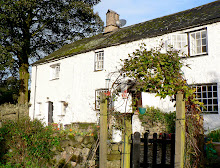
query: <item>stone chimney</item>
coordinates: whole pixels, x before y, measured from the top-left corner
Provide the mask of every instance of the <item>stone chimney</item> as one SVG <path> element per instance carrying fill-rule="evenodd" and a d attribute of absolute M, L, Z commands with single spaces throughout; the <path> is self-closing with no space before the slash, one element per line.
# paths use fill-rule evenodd
<path fill-rule="evenodd" d="M 119 15 L 115 12 L 109 9 L 106 14 L 106 26 L 104 30 L 104 33 L 108 33 L 114 31 L 118 29 L 118 26 L 116 25 L 116 21 L 119 21 Z"/>

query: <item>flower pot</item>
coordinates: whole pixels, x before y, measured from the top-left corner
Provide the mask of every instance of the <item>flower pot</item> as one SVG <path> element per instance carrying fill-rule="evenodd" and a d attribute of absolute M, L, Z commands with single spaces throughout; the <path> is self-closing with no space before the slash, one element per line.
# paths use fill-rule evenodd
<path fill-rule="evenodd" d="M 140 114 L 144 114 L 146 112 L 146 108 L 139 107 L 138 109 L 139 109 Z"/>
<path fill-rule="evenodd" d="M 218 156 L 220 157 L 220 142 L 212 142 L 214 146 Z"/>

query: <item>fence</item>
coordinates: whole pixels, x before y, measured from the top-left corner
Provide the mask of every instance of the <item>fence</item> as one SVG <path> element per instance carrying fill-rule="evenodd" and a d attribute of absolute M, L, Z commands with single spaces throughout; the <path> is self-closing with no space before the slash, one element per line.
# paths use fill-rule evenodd
<path fill-rule="evenodd" d="M 144 138 L 140 138 L 140 134 L 139 132 L 135 132 L 133 136 L 132 148 L 131 153 L 132 157 L 131 162 L 131 167 L 134 168 L 141 168 L 139 167 L 148 168 L 150 167 L 155 168 L 174 168 L 174 164 L 175 146 L 175 134 L 167 135 L 169 134 L 162 134 L 162 137 L 157 138 L 157 133 L 153 133 L 153 139 L 149 139 L 149 133 L 144 133 Z"/>

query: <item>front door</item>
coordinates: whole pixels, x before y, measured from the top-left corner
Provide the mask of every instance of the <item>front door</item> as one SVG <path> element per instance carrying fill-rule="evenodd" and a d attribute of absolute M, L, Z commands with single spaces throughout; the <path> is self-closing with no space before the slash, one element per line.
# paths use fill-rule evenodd
<path fill-rule="evenodd" d="M 49 100 L 48 105 L 48 124 L 53 123 L 53 102 L 50 102 Z"/>

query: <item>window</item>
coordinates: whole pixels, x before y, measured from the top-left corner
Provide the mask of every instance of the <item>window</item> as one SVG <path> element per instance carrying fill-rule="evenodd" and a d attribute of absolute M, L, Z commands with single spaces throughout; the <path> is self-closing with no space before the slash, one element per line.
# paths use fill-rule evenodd
<path fill-rule="evenodd" d="M 108 91 L 108 89 L 97 89 L 95 92 L 95 108 L 96 110 L 100 110 L 100 97 L 101 93 L 107 93 Z"/>
<path fill-rule="evenodd" d="M 58 105 L 59 105 L 59 110 L 58 115 L 60 116 L 64 116 L 66 113 L 66 111 L 68 104 L 66 101 L 60 101 Z"/>
<path fill-rule="evenodd" d="M 187 34 L 172 34 L 170 38 L 172 47 L 177 50 L 180 51 L 180 55 L 182 56 L 186 54 L 188 54 L 187 39 Z"/>
<path fill-rule="evenodd" d="M 35 114 L 36 116 L 40 116 L 42 112 L 42 103 L 41 102 L 37 102 L 36 105 Z"/>
<path fill-rule="evenodd" d="M 189 33 L 190 50 L 188 51 L 190 51 L 190 55 L 192 56 L 199 55 L 207 54 L 207 30 L 205 29 L 206 30 L 202 30 L 194 32 Z"/>
<path fill-rule="evenodd" d="M 202 112 L 207 113 L 218 113 L 218 107 L 217 90 L 217 84 L 205 84 L 201 85 L 197 85 L 193 86 L 196 90 L 195 94 L 197 99 L 201 102 L 203 102 L 205 108 L 201 108 Z"/>
<path fill-rule="evenodd" d="M 60 64 L 54 64 L 50 66 L 51 68 L 51 80 L 58 79 L 59 79 L 60 71 Z"/>
<path fill-rule="evenodd" d="M 98 71 L 103 70 L 104 66 L 104 51 L 98 51 L 100 52 L 95 52 L 95 71 Z"/>

